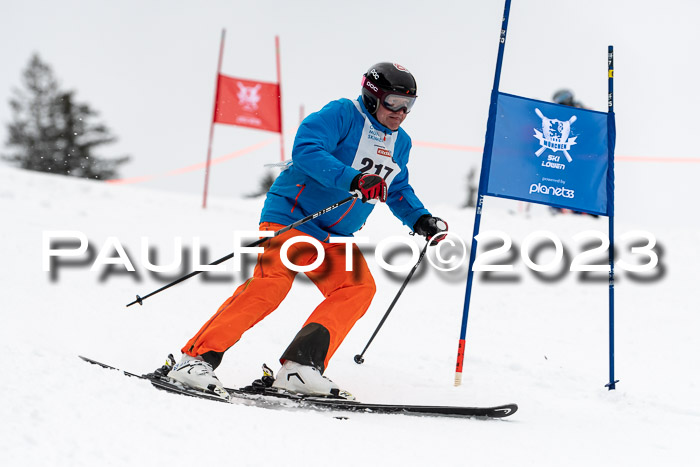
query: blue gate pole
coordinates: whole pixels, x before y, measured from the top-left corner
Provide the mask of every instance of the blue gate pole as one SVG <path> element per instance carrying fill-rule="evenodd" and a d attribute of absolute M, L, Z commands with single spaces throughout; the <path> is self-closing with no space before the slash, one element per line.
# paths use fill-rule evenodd
<path fill-rule="evenodd" d="M 473 279 L 473 267 L 477 250 L 477 243 L 475 239 L 479 232 L 484 199 L 487 190 L 491 158 L 493 134 L 497 109 L 498 92 L 504 52 L 511 0 L 506 0 L 505 3 L 499 42 L 499 46 L 493 87 L 491 95 L 486 135 L 479 182 L 478 195 L 469 260 L 468 274 L 463 309 L 463 313 L 457 357 L 455 380 L 455 386 L 461 385 L 467 326 Z"/>
<path fill-rule="evenodd" d="M 614 369 L 615 365 L 614 318 L 614 157 L 615 135 L 615 124 L 613 98 L 613 79 L 614 73 L 613 50 L 613 46 L 608 46 L 608 161 L 607 184 L 607 208 L 609 232 L 609 241 L 610 245 L 609 250 L 609 382 L 605 385 L 610 390 L 615 390 L 618 380 L 615 380 Z"/>

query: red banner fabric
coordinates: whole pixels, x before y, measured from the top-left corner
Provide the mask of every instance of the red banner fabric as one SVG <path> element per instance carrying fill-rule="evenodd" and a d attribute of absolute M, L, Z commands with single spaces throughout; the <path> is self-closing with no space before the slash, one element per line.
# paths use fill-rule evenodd
<path fill-rule="evenodd" d="M 239 79 L 219 74 L 218 79 L 216 105 L 213 122 L 218 123 L 242 126 L 280 133 L 281 129 L 280 102 L 280 86 L 276 83 L 269 83 Z"/>

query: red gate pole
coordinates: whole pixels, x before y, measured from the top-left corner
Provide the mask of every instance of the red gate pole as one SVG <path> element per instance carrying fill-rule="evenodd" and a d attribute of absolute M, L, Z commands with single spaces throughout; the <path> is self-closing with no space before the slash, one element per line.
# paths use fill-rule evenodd
<path fill-rule="evenodd" d="M 218 98 L 219 88 L 219 78 L 221 71 L 225 39 L 225 28 L 222 30 L 217 70 L 215 89 L 213 111 L 212 120 L 210 126 L 209 138 L 205 172 L 205 177 L 202 208 L 206 208 L 208 189 L 212 147 L 213 138 Z"/>
<path fill-rule="evenodd" d="M 280 45 L 279 36 L 275 36 L 276 59 L 277 73 L 277 78 L 279 90 L 279 107 L 280 129 L 280 149 L 281 161 L 285 161 L 284 146 L 283 119 L 282 108 L 282 101 L 281 78 L 280 51 Z"/>

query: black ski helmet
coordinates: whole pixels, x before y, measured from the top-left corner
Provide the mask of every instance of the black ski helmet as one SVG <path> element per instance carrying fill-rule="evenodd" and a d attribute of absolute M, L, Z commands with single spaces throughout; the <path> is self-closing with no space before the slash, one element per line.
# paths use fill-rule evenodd
<path fill-rule="evenodd" d="M 570 106 L 575 106 L 574 95 L 572 91 L 568 89 L 560 89 L 554 93 L 552 100 L 558 104 Z"/>
<path fill-rule="evenodd" d="M 396 94 L 411 97 L 417 97 L 417 88 L 416 81 L 412 74 L 404 67 L 396 63 L 382 62 L 374 65 L 363 75 L 362 86 L 362 96 L 363 102 L 368 111 L 374 115 L 377 110 L 379 102 L 388 94 Z"/>

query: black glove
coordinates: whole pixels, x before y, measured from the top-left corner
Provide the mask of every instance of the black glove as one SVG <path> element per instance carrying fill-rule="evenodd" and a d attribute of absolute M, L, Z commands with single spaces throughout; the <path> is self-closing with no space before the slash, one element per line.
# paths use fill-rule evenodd
<path fill-rule="evenodd" d="M 350 191 L 358 194 L 363 203 L 368 201 L 371 202 L 376 203 L 377 201 L 386 202 L 387 196 L 387 185 L 383 178 L 377 175 L 371 174 L 364 174 L 360 173 L 351 181 Z"/>
<path fill-rule="evenodd" d="M 414 232 L 419 235 L 425 236 L 428 241 L 431 241 L 433 237 L 442 232 L 446 232 L 448 230 L 448 226 L 446 222 L 439 218 L 427 214 L 420 217 L 416 222 L 413 228 Z M 435 244 L 446 238 L 446 235 L 440 235 L 435 238 Z"/>

